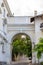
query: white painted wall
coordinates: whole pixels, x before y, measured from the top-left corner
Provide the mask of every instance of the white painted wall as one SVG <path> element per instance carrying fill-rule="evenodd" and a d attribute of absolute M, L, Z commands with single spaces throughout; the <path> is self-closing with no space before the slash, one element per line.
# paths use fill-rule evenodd
<path fill-rule="evenodd" d="M 39 38 L 42 37 L 43 37 L 43 31 L 40 30 L 40 23 L 43 22 L 43 19 L 39 18 L 41 17 L 35 18 L 35 24 L 30 22 L 30 18 L 32 17 L 28 16 L 19 16 L 11 17 L 7 17 L 7 13 L 8 13 L 5 7 L 4 6 L 5 10 L 5 18 L 7 19 L 7 23 L 5 27 L 5 31 L 3 28 L 3 16 L 4 12 L 2 7 L 1 6 L 1 5 L 3 1 L 4 0 L 0 0 L 0 7 L 2 11 L 2 13 L 0 15 L 0 31 L 3 31 L 6 32 L 6 36 L 5 34 L 7 40 L 9 41 L 7 43 L 4 39 L 4 47 L 5 53 L 3 55 L 2 50 L 2 45 L 0 43 L 0 61 L 5 61 L 3 62 L 7 61 L 5 62 L 10 63 L 11 61 L 11 52 L 12 52 L 11 48 L 11 44 L 13 36 L 14 36 L 19 33 L 25 33 L 29 36 L 30 36 L 32 42 L 32 46 L 33 46 L 33 42 L 37 43 Z M 32 60 L 34 61 L 34 54 L 32 54 L 33 56 Z M 0 35 L 0 37 L 0 42 L 2 39 Z M 43 58 L 41 59 L 42 61 L 43 59 Z M 37 57 L 36 60 L 37 62 Z M 1 35 L 1 32 L 0 33 Z"/>
<path fill-rule="evenodd" d="M 6 62 L 7 61 L 6 54 L 7 51 L 6 50 L 7 46 L 6 48 L 6 44 L 7 42 L 3 39 L 6 39 L 4 38 L 8 36 L 4 34 L 5 30 L 4 32 L 3 25 L 4 22 L 3 21 L 4 10 L 3 9 L 5 8 L 5 18 L 7 18 L 6 14 L 7 16 L 7 11 L 5 7 L 2 7 L 1 6 L 2 2 L 3 4 L 3 0 L 0 0 L 0 4 L 1 12 L 3 13 L 0 13 L 0 62 Z M 2 47 L 1 40 L 4 44 L 4 49 L 5 53 L 2 52 Z M 7 29 L 6 30 L 7 32 Z"/>
<path fill-rule="evenodd" d="M 40 25 L 43 21 L 43 19 L 40 17 L 36 17 L 35 20 L 35 44 L 37 44 L 39 40 L 40 37 L 43 37 L 43 32 L 40 28 Z M 43 61 L 43 55 L 40 60 L 41 61 Z M 36 62 L 38 62 L 37 55 L 36 57 Z M 35 53 L 35 55 L 36 55 L 36 54 Z"/>
<path fill-rule="evenodd" d="M 39 17 L 35 19 L 35 37 L 36 41 L 35 39 L 36 43 L 37 43 L 40 37 L 43 37 L 43 31 L 40 30 L 40 25 L 43 21 L 43 19 L 42 19 Z"/>
<path fill-rule="evenodd" d="M 30 23 L 30 17 L 23 16 L 25 17 L 9 17 L 7 20 L 7 33 L 8 33 L 7 37 L 9 41 L 10 45 L 12 43 L 12 39 L 16 34 L 21 33 L 25 33 L 29 36 L 30 36 L 32 43 L 34 42 L 35 38 L 35 28 L 34 23 Z M 10 57 L 7 59 L 11 59 L 9 61 L 13 59 L 11 57 L 13 57 L 11 55 L 12 50 L 11 49 L 10 47 L 10 52 L 11 50 L 10 55 L 8 54 Z M 9 48 L 8 49 L 9 51 Z"/>
<path fill-rule="evenodd" d="M 19 17 L 14 16 L 16 17 L 12 17 L 11 19 L 11 17 L 7 19 L 7 31 L 10 38 L 9 39 L 11 40 L 15 34 L 21 33 L 25 33 L 30 36 L 30 37 L 33 43 L 35 33 L 34 24 L 35 23 L 30 23 L 30 17 L 24 16 L 25 17 L 20 16 L 22 17 L 17 16 Z"/>

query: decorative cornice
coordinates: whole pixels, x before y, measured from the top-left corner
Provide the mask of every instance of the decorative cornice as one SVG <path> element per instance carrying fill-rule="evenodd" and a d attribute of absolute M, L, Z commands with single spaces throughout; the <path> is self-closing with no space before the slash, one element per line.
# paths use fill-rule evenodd
<path fill-rule="evenodd" d="M 35 29 L 21 29 L 23 28 L 18 29 L 14 29 L 8 28 L 8 31 L 35 31 Z"/>
<path fill-rule="evenodd" d="M 8 32 L 9 31 L 22 31 L 20 30 L 25 31 L 34 31 L 35 30 L 34 27 L 35 29 L 34 25 L 28 25 L 30 24 L 26 25 L 27 24 L 23 25 L 16 25 L 12 24 L 14 25 L 7 25 Z"/>
<path fill-rule="evenodd" d="M 12 24 L 14 23 L 10 24 L 12 23 L 7 23 L 7 26 L 11 27 L 14 26 L 14 27 L 17 26 L 34 26 L 34 24 L 29 23 L 31 24 L 28 23 L 24 24 L 26 23 L 22 24 L 24 23 L 20 24 L 14 24 L 16 23 Z"/>

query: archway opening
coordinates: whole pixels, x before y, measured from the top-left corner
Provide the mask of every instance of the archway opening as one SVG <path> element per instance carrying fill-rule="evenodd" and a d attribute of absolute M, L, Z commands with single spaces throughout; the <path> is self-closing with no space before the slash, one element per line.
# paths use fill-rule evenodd
<path fill-rule="evenodd" d="M 27 34 L 23 33 L 18 33 L 20 34 L 16 34 L 13 38 L 12 45 L 12 61 L 18 61 L 23 60 L 21 61 L 26 60 L 32 60 L 32 43 L 30 38 Z"/>

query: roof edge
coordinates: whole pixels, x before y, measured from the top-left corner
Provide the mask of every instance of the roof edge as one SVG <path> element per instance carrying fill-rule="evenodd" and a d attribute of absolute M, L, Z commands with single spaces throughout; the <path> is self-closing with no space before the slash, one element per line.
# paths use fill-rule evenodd
<path fill-rule="evenodd" d="M 5 5 L 9 15 L 12 16 L 12 12 L 11 11 L 8 3 L 7 0 L 3 0 L 3 1 Z"/>
<path fill-rule="evenodd" d="M 42 17 L 43 15 L 43 14 L 41 14 L 31 17 L 31 22 L 33 22 L 34 21 L 36 17 Z"/>

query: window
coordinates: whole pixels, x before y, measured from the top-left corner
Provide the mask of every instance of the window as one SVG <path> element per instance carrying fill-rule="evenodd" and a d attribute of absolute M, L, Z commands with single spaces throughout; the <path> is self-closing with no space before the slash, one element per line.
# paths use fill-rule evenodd
<path fill-rule="evenodd" d="M 2 12 L 0 7 L 0 9 L 0 15 Z"/>
<path fill-rule="evenodd" d="M 41 23 L 40 26 L 41 29 L 43 27 L 43 23 Z"/>

